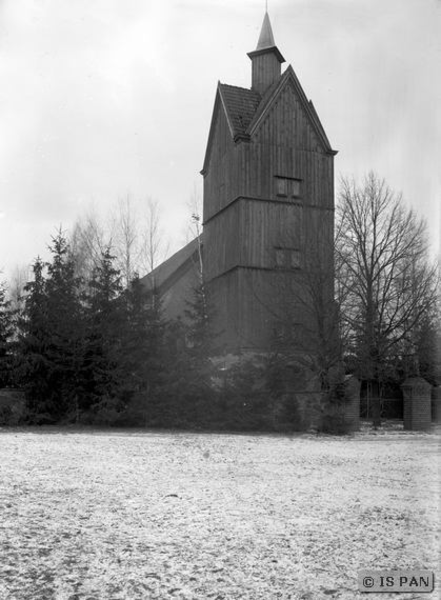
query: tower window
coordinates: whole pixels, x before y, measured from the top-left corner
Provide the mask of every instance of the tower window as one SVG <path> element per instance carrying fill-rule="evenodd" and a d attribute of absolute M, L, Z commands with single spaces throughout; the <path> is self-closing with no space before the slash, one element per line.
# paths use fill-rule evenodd
<path fill-rule="evenodd" d="M 287 197 L 288 195 L 288 180 L 284 178 L 278 178 L 280 177 L 276 178 L 277 194 L 279 196 Z"/>
<path fill-rule="evenodd" d="M 275 264 L 277 268 L 286 269 L 297 269 L 301 268 L 301 255 L 300 250 L 292 248 L 286 248 L 277 247 L 275 250 Z"/>
<path fill-rule="evenodd" d="M 299 198 L 301 195 L 301 180 L 299 179 L 287 177 L 275 176 L 276 184 L 276 195 L 280 197 L 295 198 Z"/>
<path fill-rule="evenodd" d="M 289 181 L 291 182 L 291 194 L 293 198 L 297 198 L 300 197 L 300 180 L 294 179 Z"/>

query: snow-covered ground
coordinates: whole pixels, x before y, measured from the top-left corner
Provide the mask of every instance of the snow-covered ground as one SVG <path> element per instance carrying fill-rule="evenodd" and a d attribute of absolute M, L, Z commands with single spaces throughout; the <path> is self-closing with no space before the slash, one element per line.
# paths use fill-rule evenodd
<path fill-rule="evenodd" d="M 267 600 L 279 599 L 318 600 L 329 598 L 384 600 L 398 596 L 389 594 L 360 594 L 357 590 L 358 569 L 387 569 L 422 568 L 436 571 L 436 588 L 434 594 L 404 594 L 405 600 L 440 598 L 440 434 L 409 433 L 392 428 L 376 433 L 365 430 L 349 438 L 308 435 L 290 436 L 91 431 L 87 432 L 0 430 L 0 553 L 0 599 L 7 600 L 232 599 Z"/>

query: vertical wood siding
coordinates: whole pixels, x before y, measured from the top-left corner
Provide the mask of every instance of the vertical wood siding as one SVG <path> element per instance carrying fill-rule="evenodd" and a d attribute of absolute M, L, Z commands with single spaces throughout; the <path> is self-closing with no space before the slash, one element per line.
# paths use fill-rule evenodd
<path fill-rule="evenodd" d="M 263 94 L 268 87 L 277 80 L 281 72 L 281 65 L 275 54 L 267 53 L 252 57 L 252 88 L 261 94 Z"/>
<path fill-rule="evenodd" d="M 235 343 L 245 347 L 262 347 L 269 344 L 274 325 L 274 315 L 283 303 L 278 296 L 286 295 L 286 280 L 291 278 L 291 285 L 299 285 L 299 272 L 280 274 L 275 264 L 275 247 L 299 248 L 305 258 L 303 266 L 313 269 L 326 269 L 332 281 L 334 203 L 333 156 L 325 152 L 317 135 L 301 105 L 294 88 L 289 81 L 262 120 L 249 142 L 233 142 L 223 107 L 219 105 L 210 160 L 204 182 L 204 237 L 205 272 L 217 299 L 216 303 L 220 310 L 218 325 L 226 331 L 224 338 L 232 349 Z M 289 199 L 277 197 L 276 176 L 300 179 L 301 193 L 299 198 Z M 330 303 L 332 299 L 332 284 L 329 288 Z"/>

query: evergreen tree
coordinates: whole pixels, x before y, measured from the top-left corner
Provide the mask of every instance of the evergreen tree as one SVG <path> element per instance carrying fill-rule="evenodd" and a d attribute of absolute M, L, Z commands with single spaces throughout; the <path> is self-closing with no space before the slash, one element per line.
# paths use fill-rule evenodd
<path fill-rule="evenodd" d="M 74 267 L 68 244 L 61 231 L 53 239 L 50 248 L 53 260 L 45 265 L 38 257 L 33 266 L 34 280 L 25 286 L 26 298 L 23 314 L 19 321 L 20 325 L 19 345 L 21 382 L 25 390 L 30 420 L 55 422 L 78 413 L 78 398 L 81 392 L 83 354 L 84 322 L 81 301 L 78 293 L 79 282 L 74 273 Z M 47 267 L 47 276 L 43 274 Z"/>
<path fill-rule="evenodd" d="M 201 424 L 210 421 L 214 407 L 213 400 L 214 394 L 213 379 L 218 373 L 211 359 L 216 352 L 216 333 L 213 329 L 213 312 L 211 300 L 202 276 L 198 284 L 194 289 L 192 300 L 188 301 L 185 313 L 185 323 L 177 324 L 177 328 L 181 333 L 181 339 L 176 348 L 175 370 L 176 374 L 172 379 L 175 385 L 175 395 L 177 399 L 182 421 L 191 425 Z"/>
<path fill-rule="evenodd" d="M 25 392 L 27 410 L 31 421 L 42 419 L 51 419 L 51 389 L 50 380 L 52 372 L 52 366 L 47 354 L 49 344 L 48 323 L 48 312 L 46 286 L 43 261 L 38 257 L 32 266 L 33 280 L 27 283 L 24 288 L 26 296 L 24 310 L 19 320 L 19 331 L 18 350 L 20 358 L 18 370 L 18 379 Z"/>
<path fill-rule="evenodd" d="M 13 323 L 13 316 L 11 308 L 11 304 L 6 298 L 5 286 L 0 282 L 0 388 L 10 384 L 12 380 L 13 356 L 12 349 Z"/>
<path fill-rule="evenodd" d="M 111 411 L 118 411 L 120 407 L 118 396 L 123 380 L 121 353 L 125 313 L 120 274 L 119 270 L 114 267 L 114 259 L 108 247 L 102 254 L 101 259 L 93 271 L 86 296 L 86 324 L 87 328 L 85 358 L 85 395 L 82 408 L 98 407 L 101 402 L 101 407 L 106 407 Z"/>
<path fill-rule="evenodd" d="M 131 410 L 132 418 L 137 415 L 146 424 L 152 424 L 162 417 L 163 407 L 163 390 L 167 377 L 165 351 L 165 334 L 166 328 L 162 315 L 161 302 L 157 295 L 148 291 L 143 285 L 136 274 L 124 296 L 126 313 L 122 353 L 125 394 L 127 400 L 132 400 Z"/>
<path fill-rule="evenodd" d="M 80 398 L 83 392 L 83 360 L 85 331 L 84 322 L 84 313 L 80 295 L 81 281 L 75 274 L 75 265 L 66 239 L 60 231 L 53 239 L 50 248 L 53 256 L 51 261 L 48 265 L 48 275 L 46 283 L 46 293 L 49 343 L 47 351 L 47 356 L 52 365 L 51 384 L 52 410 L 54 418 L 59 419 L 66 416 L 75 417 L 78 421 Z"/>

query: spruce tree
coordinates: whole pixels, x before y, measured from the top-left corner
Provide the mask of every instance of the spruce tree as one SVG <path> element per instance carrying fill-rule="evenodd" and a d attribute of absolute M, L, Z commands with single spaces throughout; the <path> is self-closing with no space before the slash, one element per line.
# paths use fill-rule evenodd
<path fill-rule="evenodd" d="M 52 261 L 47 265 L 48 274 L 46 285 L 46 292 L 48 327 L 48 346 L 47 355 L 52 365 L 51 388 L 52 405 L 53 415 L 57 420 L 64 417 L 79 420 L 79 407 L 83 390 L 83 363 L 85 328 L 84 313 L 80 295 L 81 281 L 75 274 L 75 264 L 66 239 L 61 231 L 53 239 L 50 248 L 52 255 Z"/>
<path fill-rule="evenodd" d="M 125 396 L 131 403 L 130 411 L 133 419 L 137 414 L 143 424 L 152 424 L 162 417 L 163 399 L 163 391 L 167 378 L 165 352 L 165 336 L 166 326 L 162 316 L 161 302 L 157 295 L 148 291 L 143 285 L 136 274 L 124 295 L 126 316 L 125 320 L 122 352 L 123 366 L 125 377 Z"/>
<path fill-rule="evenodd" d="M 25 286 L 26 297 L 23 315 L 19 318 L 20 330 L 18 347 L 20 356 L 20 370 L 21 382 L 25 390 L 29 419 L 38 422 L 57 422 L 67 418 L 71 419 L 78 415 L 78 400 L 82 391 L 83 349 L 84 342 L 83 311 L 78 291 L 79 282 L 74 273 L 74 267 L 68 244 L 60 231 L 52 240 L 50 247 L 52 258 L 51 262 L 44 264 L 39 257 L 33 265 L 34 280 Z"/>
<path fill-rule="evenodd" d="M 89 408 L 94 406 L 96 410 L 102 409 L 117 413 L 121 406 L 119 395 L 123 382 L 124 376 L 122 367 L 121 350 L 125 315 L 120 272 L 114 266 L 115 258 L 108 247 L 102 254 L 101 259 L 93 271 L 86 296 L 86 323 L 85 378 L 85 403 L 82 408 Z"/>
<path fill-rule="evenodd" d="M 38 257 L 32 266 L 33 280 L 27 283 L 24 289 L 26 295 L 24 310 L 19 320 L 19 331 L 18 350 L 20 358 L 18 373 L 19 382 L 25 393 L 28 416 L 31 422 L 51 421 L 51 387 L 52 365 L 47 355 L 49 343 L 48 312 L 46 285 L 43 261 Z"/>
<path fill-rule="evenodd" d="M 12 338 L 13 334 L 13 316 L 11 308 L 11 304 L 6 298 L 5 286 L 0 282 L 0 388 L 11 384 L 13 377 L 12 375 L 13 363 Z"/>
<path fill-rule="evenodd" d="M 193 290 L 193 299 L 187 302 L 187 307 L 185 311 L 185 321 L 176 327 L 184 334 L 184 339 L 177 345 L 175 377 L 171 379 L 175 386 L 175 393 L 178 409 L 181 415 L 182 424 L 199 425 L 211 420 L 214 407 L 213 400 L 214 396 L 213 379 L 217 375 L 217 371 L 213 364 L 211 357 L 216 354 L 216 342 L 217 332 L 213 330 L 213 321 L 214 313 L 211 300 L 202 277 Z"/>

